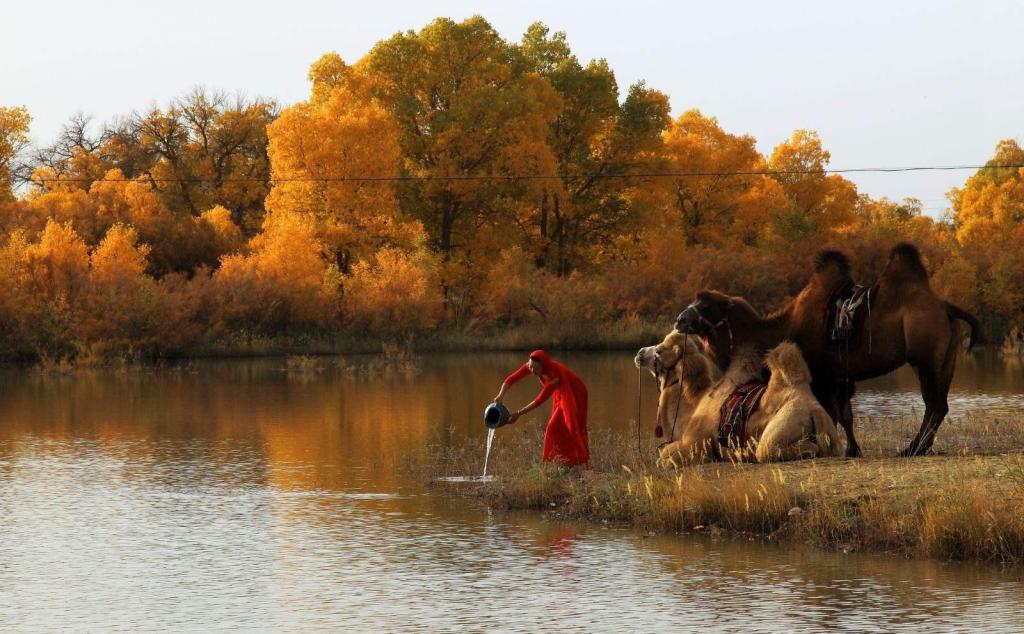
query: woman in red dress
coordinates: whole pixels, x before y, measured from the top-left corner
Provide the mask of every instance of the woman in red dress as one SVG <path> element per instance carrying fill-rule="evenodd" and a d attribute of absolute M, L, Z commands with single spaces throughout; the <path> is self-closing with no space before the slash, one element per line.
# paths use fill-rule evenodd
<path fill-rule="evenodd" d="M 509 424 L 513 423 L 524 414 L 542 405 L 547 399 L 552 397 L 552 413 L 546 428 L 542 460 L 567 465 L 586 465 L 590 462 L 587 433 L 587 410 L 588 398 L 586 386 L 569 368 L 553 360 L 542 350 L 536 350 L 530 354 L 528 362 L 505 379 L 494 401 L 501 402 L 508 388 L 531 373 L 538 377 L 543 389 L 533 401 L 521 409 L 510 414 Z"/>

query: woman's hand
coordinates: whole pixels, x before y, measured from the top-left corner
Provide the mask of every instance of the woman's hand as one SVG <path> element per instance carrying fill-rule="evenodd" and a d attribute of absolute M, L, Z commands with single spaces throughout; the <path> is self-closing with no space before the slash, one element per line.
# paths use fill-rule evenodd
<path fill-rule="evenodd" d="M 511 413 L 510 414 L 509 419 L 507 424 L 513 424 L 519 419 L 521 415 L 520 411 L 516 411 Z"/>

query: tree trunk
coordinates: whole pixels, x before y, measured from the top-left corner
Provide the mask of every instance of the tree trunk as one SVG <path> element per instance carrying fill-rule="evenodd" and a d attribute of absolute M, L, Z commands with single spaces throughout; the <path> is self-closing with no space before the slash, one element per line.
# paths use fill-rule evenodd
<path fill-rule="evenodd" d="M 540 235 L 540 251 L 535 261 L 536 267 L 541 269 L 545 268 L 547 261 L 549 245 L 548 244 L 548 194 L 546 190 L 542 197 L 540 207 L 539 229 Z"/>

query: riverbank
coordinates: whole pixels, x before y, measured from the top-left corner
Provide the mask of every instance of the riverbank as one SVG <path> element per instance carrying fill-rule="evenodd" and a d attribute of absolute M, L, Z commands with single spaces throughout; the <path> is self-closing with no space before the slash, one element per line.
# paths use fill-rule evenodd
<path fill-rule="evenodd" d="M 650 465 L 653 447 L 644 447 L 646 463 L 638 458 L 636 436 L 613 432 L 591 434 L 594 463 L 589 471 L 577 471 L 536 464 L 537 437 L 497 444 L 491 463 L 496 482 L 449 490 L 500 509 L 534 509 L 559 518 L 628 525 L 653 532 L 734 532 L 785 543 L 800 543 L 827 550 L 885 552 L 905 556 L 1024 565 L 1024 456 L 1017 443 L 1024 435 L 1022 421 L 973 418 L 943 427 L 941 455 L 912 459 L 891 458 L 898 444 L 891 435 L 909 427 L 911 421 L 887 421 L 885 427 L 867 420 L 860 427 L 868 458 L 803 461 L 768 465 L 718 463 L 663 472 Z M 479 444 L 434 452 L 429 469 L 438 474 L 470 473 L 479 468 Z"/>
<path fill-rule="evenodd" d="M 309 332 L 271 336 L 240 333 L 202 342 L 177 350 L 156 354 L 137 351 L 130 352 L 99 345 L 80 345 L 74 354 L 54 355 L 42 353 L 8 355 L 3 361 L 15 365 L 28 365 L 44 371 L 66 372 L 75 368 L 122 367 L 126 365 L 197 359 L 359 355 L 376 354 L 405 356 L 448 353 L 481 352 L 518 352 L 541 348 L 556 351 L 634 350 L 661 340 L 671 325 L 666 322 L 633 318 L 607 323 L 578 324 L 548 323 L 533 323 L 501 328 L 466 328 L 414 334 L 375 334 L 339 332 Z"/>

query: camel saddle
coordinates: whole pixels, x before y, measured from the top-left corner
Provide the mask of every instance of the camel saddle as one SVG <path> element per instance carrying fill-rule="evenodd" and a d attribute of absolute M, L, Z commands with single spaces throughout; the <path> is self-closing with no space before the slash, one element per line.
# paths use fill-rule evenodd
<path fill-rule="evenodd" d="M 826 330 L 828 343 L 835 345 L 842 344 L 849 344 L 857 339 L 870 312 L 872 297 L 877 292 L 877 287 L 868 287 L 844 281 L 831 294 L 826 306 Z"/>
<path fill-rule="evenodd" d="M 752 413 L 756 410 L 767 387 L 767 382 L 758 379 L 754 379 L 737 387 L 721 406 L 718 432 L 718 439 L 721 446 L 726 447 L 732 445 L 738 447 L 742 446 L 746 441 L 745 426 Z"/>

